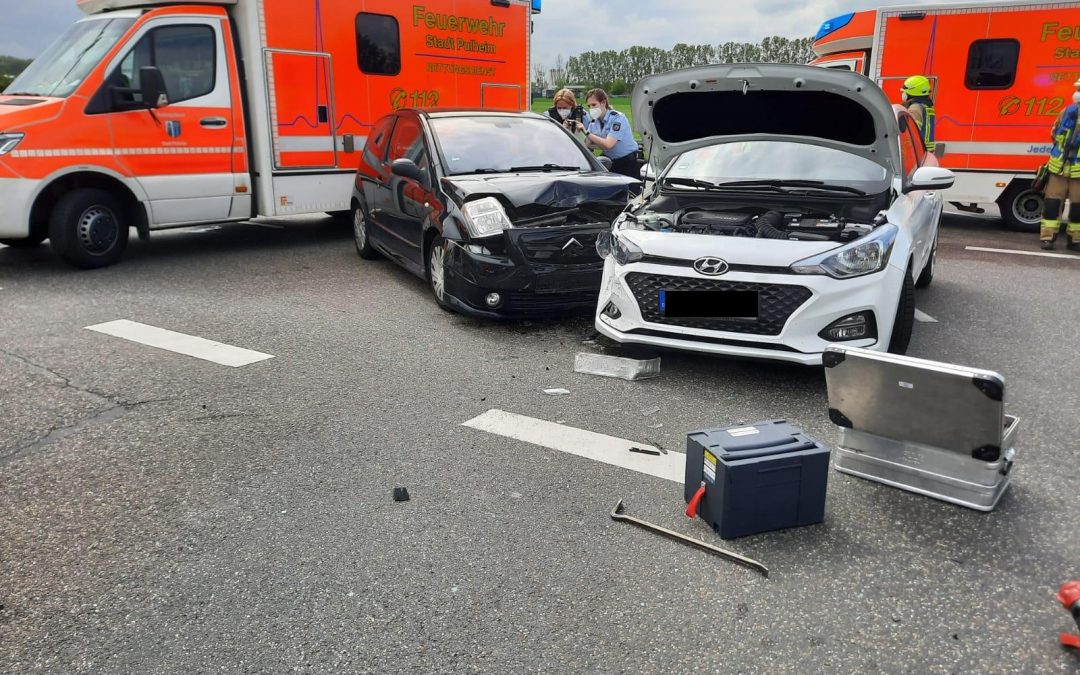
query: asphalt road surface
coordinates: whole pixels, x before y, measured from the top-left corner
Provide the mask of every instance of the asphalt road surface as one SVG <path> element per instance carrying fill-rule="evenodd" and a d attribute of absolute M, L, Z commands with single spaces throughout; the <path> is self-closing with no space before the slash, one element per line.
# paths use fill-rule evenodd
<path fill-rule="evenodd" d="M 997 370 L 1008 377 L 1007 410 L 1022 420 L 1015 481 L 994 513 L 980 513 L 830 471 L 825 524 L 722 542 L 700 521 L 685 519 L 681 484 L 461 426 L 493 408 L 679 451 L 689 430 L 783 417 L 831 445 L 822 369 L 664 353 L 660 379 L 631 383 L 573 373 L 574 354 L 593 349 L 588 318 L 526 323 L 482 323 L 439 311 L 424 284 L 389 263 L 360 261 L 347 231 L 323 217 L 180 231 L 133 243 L 122 265 L 89 273 L 70 270 L 51 258 L 48 248 L 0 253 L 0 672 L 113 673 L 276 672 L 1077 672 L 1080 658 L 1058 646 L 1057 634 L 1075 627 L 1052 597 L 1062 582 L 1080 577 L 1080 465 L 1077 453 L 1080 260 L 972 251 L 967 246 L 1037 252 L 1036 236 L 1009 233 L 986 219 L 950 215 L 943 230 L 937 279 L 917 300 L 928 321 L 916 325 L 911 354 Z M 236 369 L 85 329 L 124 319 L 274 356 Z M 735 550 L 768 564 L 771 578 L 610 519 L 608 512 L 621 497 L 631 514 Z M 409 488 L 411 502 L 390 499 L 397 486 Z"/>

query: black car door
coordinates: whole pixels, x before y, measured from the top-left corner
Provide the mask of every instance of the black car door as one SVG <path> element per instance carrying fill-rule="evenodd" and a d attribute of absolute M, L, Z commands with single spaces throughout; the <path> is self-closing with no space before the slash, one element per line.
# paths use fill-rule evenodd
<path fill-rule="evenodd" d="M 358 181 L 362 188 L 365 203 L 366 215 L 369 219 L 368 234 L 373 246 L 382 249 L 387 248 L 380 203 L 389 200 L 384 196 L 388 193 L 391 176 L 390 167 L 386 157 L 392 131 L 396 117 L 392 115 L 383 118 L 377 123 L 364 147 L 358 173 Z"/>
<path fill-rule="evenodd" d="M 387 160 L 391 163 L 399 158 L 413 161 L 420 169 L 420 180 L 392 175 L 386 197 L 388 201 L 383 207 L 387 233 L 393 241 L 395 250 L 410 267 L 423 267 L 422 241 L 424 221 L 430 209 L 432 173 L 422 127 L 416 117 L 402 117 L 394 128 Z"/>

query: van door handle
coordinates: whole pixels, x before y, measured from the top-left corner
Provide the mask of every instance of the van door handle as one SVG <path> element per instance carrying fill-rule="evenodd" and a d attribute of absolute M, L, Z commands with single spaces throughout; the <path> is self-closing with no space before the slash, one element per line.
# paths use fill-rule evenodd
<path fill-rule="evenodd" d="M 207 117 L 209 118 L 204 118 L 200 121 L 200 125 L 206 128 L 223 128 L 227 126 L 228 122 L 225 118 L 219 117 Z"/>

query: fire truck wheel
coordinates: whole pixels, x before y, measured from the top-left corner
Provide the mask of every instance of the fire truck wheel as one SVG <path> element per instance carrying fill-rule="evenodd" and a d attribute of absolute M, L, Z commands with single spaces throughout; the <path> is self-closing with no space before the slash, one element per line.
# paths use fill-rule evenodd
<path fill-rule="evenodd" d="M 38 246 L 46 239 L 46 235 L 42 234 L 38 234 L 36 235 L 22 239 L 0 239 L 0 244 L 2 244 L 14 248 L 30 248 Z"/>
<path fill-rule="evenodd" d="M 74 190 L 61 197 L 51 214 L 48 233 L 51 245 L 59 257 L 72 266 L 84 269 L 93 269 L 107 266 L 117 262 L 127 245 L 130 225 L 126 212 L 118 199 L 106 190 L 84 189 Z"/>
<path fill-rule="evenodd" d="M 909 267 L 901 291 L 896 315 L 888 349 L 889 353 L 901 355 L 905 354 L 909 345 L 913 330 L 915 311 L 915 284 Z"/>
<path fill-rule="evenodd" d="M 1044 202 L 1043 195 L 1030 189 L 1030 184 L 1025 182 L 1014 182 L 1001 196 L 997 203 L 1000 210 L 1002 219 L 1006 227 L 1011 230 L 1028 233 L 1035 233 L 1039 231 Z"/>

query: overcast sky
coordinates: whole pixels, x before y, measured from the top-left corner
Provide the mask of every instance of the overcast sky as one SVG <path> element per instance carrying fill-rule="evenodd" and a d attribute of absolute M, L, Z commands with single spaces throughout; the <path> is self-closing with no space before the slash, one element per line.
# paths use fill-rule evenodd
<path fill-rule="evenodd" d="M 668 48 L 678 42 L 715 44 L 728 41 L 756 42 L 769 35 L 802 37 L 814 34 L 823 20 L 846 12 L 891 4 L 923 4 L 930 0 L 903 0 L 883 3 L 864 0 L 754 0 L 747 2 L 728 0 L 545 0 L 543 13 L 537 17 L 533 53 L 534 61 L 552 67 L 559 53 L 565 58 L 588 50 L 621 49 L 635 44 Z M 4 0 L 3 20 L 0 24 L 0 53 L 33 58 L 73 21 L 81 16 L 73 0 Z"/>

